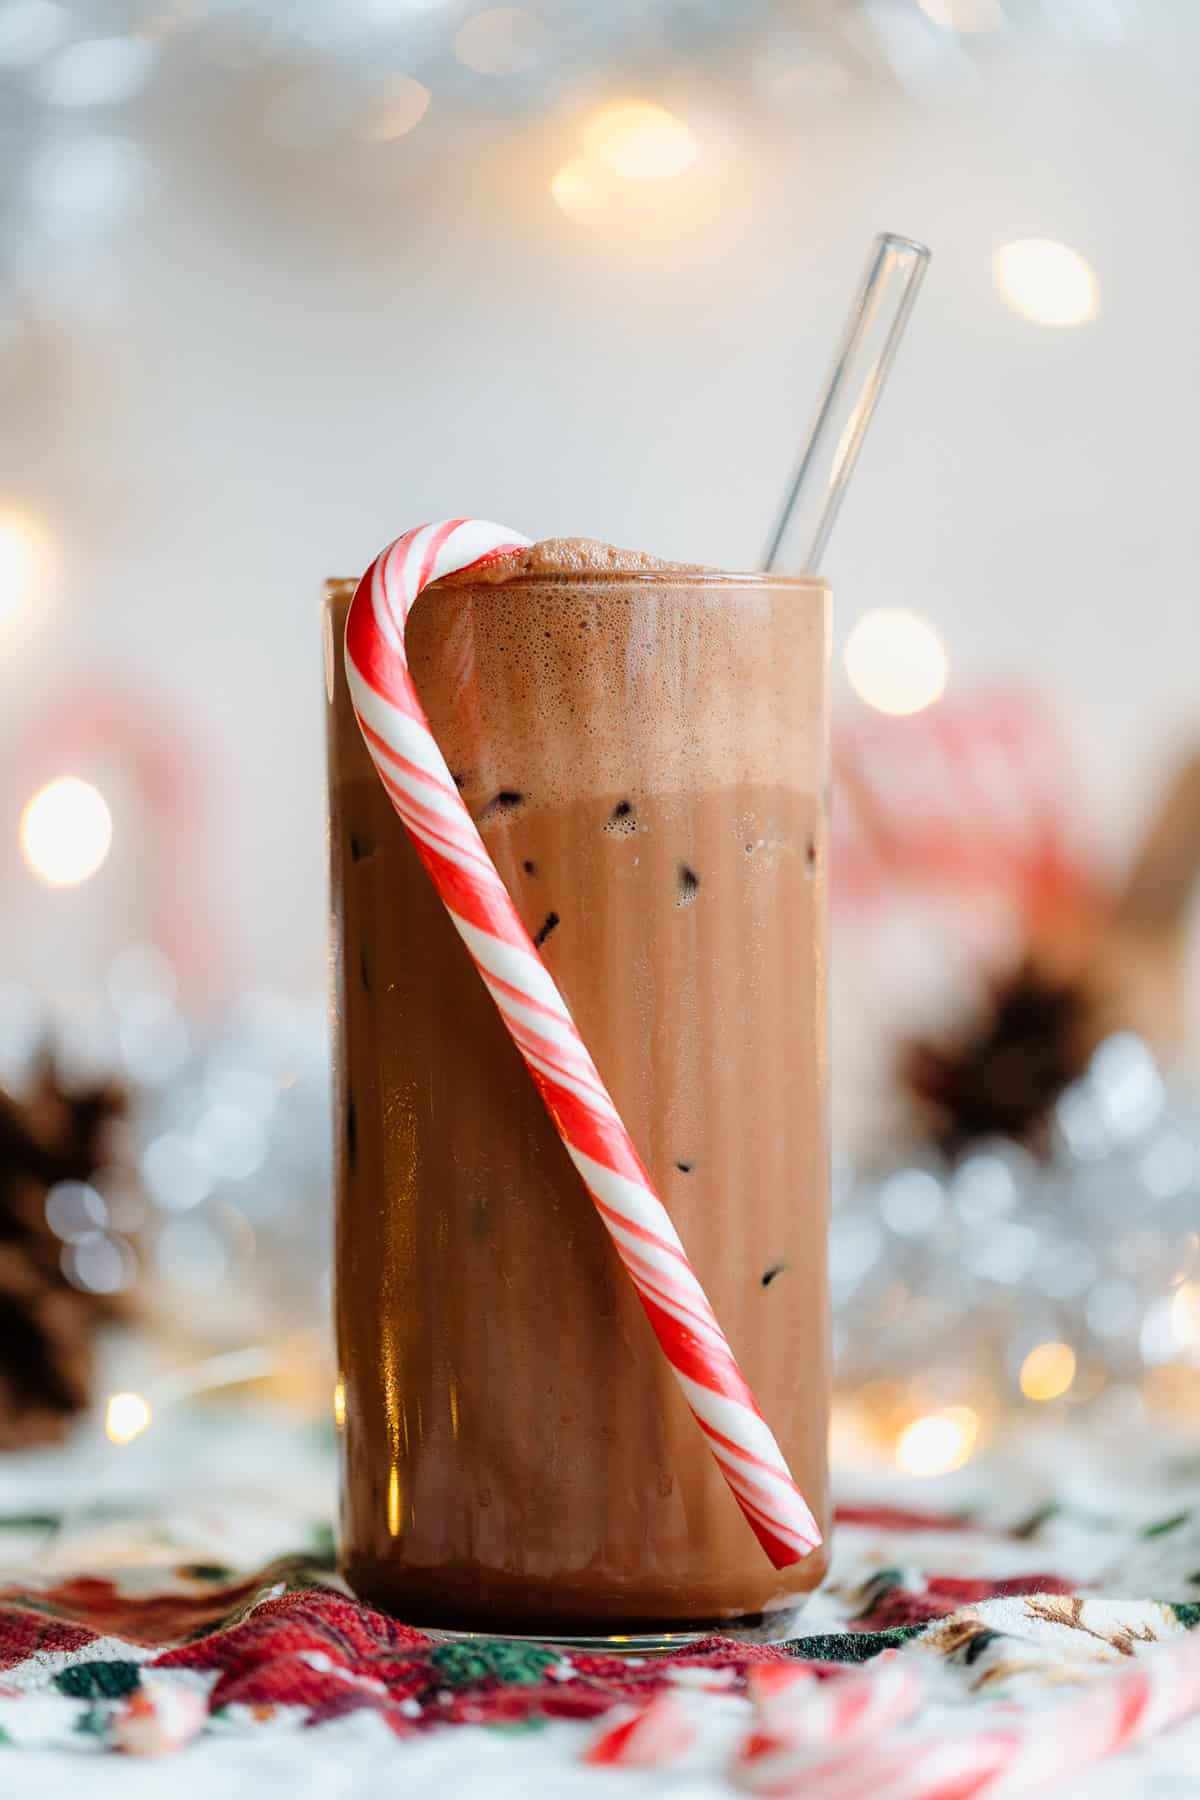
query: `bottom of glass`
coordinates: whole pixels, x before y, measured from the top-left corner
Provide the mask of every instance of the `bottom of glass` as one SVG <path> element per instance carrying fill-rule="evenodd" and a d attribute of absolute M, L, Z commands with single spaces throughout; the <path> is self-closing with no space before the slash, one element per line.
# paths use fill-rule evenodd
<path fill-rule="evenodd" d="M 782 1642 L 795 1635 L 806 1597 L 800 1596 L 785 1609 L 741 1618 L 692 1621 L 686 1625 L 619 1632 L 606 1628 L 587 1630 L 550 1629 L 536 1634 L 500 1630 L 424 1626 L 430 1637 L 438 1641 L 474 1642 L 503 1642 L 524 1645 L 548 1645 L 600 1654 L 649 1655 L 677 1653 L 716 1635 L 746 1644 L 769 1644 Z"/>

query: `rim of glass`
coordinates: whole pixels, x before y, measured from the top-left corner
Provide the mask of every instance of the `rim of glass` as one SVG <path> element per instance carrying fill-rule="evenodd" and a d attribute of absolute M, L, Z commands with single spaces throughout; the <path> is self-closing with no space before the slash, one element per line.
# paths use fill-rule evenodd
<path fill-rule="evenodd" d="M 647 587 L 677 586 L 698 587 L 718 587 L 731 586 L 770 589 L 793 589 L 799 591 L 829 590 L 830 584 L 826 578 L 818 576 L 792 575 L 761 571 L 740 572 L 703 569 L 694 570 L 665 568 L 625 571 L 614 569 L 524 573 L 500 582 L 488 581 L 485 577 L 475 581 L 462 577 L 446 582 L 446 591 L 493 589 L 496 593 L 508 588 L 526 588 L 545 585 Z M 326 591 L 332 593 L 357 586 L 359 577 L 329 577 L 325 583 Z M 443 584 L 433 583 L 429 592 Z"/>

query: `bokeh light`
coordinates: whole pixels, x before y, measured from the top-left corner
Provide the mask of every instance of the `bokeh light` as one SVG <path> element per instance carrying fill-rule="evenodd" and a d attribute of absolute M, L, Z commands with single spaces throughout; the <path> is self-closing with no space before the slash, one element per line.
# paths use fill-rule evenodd
<path fill-rule="evenodd" d="M 1081 324 L 1095 317 L 1099 309 L 1099 286 L 1094 272 L 1084 258 L 1065 244 L 1046 239 L 1027 239 L 1007 243 L 996 252 L 993 263 L 996 282 L 1003 297 L 1014 311 L 1034 322 L 1055 327 Z"/>
<path fill-rule="evenodd" d="M 47 1194 L 44 1208 L 47 1223 L 56 1236 L 68 1243 L 104 1229 L 108 1222 L 108 1210 L 100 1193 L 89 1184 L 73 1180 L 56 1183 Z"/>
<path fill-rule="evenodd" d="M 123 1445 L 130 1442 L 147 1428 L 151 1421 L 151 1408 L 143 1396 L 130 1392 L 121 1392 L 111 1396 L 107 1404 L 105 1416 L 105 1430 L 108 1437 L 114 1444 Z"/>
<path fill-rule="evenodd" d="M 33 601 L 48 562 L 48 537 L 43 527 L 29 513 L 13 508 L 0 508 L 0 622 L 26 609 Z"/>
<path fill-rule="evenodd" d="M 612 180 L 586 156 L 577 156 L 568 160 L 558 171 L 550 183 L 550 192 L 556 203 L 565 214 L 578 223 L 584 223 L 593 218 L 611 192 Z"/>
<path fill-rule="evenodd" d="M 157 46 L 150 38 L 129 36 L 78 40 L 62 49 L 49 61 L 40 75 L 39 88 L 45 99 L 52 104 L 65 107 L 114 106 L 125 104 L 143 90 L 152 73 L 157 56 Z"/>
<path fill-rule="evenodd" d="M 152 1201 L 166 1212 L 182 1213 L 202 1204 L 211 1194 L 214 1183 L 214 1170 L 188 1137 L 176 1132 L 164 1132 L 149 1143 L 142 1154 L 140 1164 L 142 1177 Z"/>
<path fill-rule="evenodd" d="M 27 803 L 20 821 L 20 844 L 28 867 L 51 887 L 77 885 L 94 875 L 104 863 L 111 847 L 113 831 L 111 814 L 103 796 L 93 785 L 74 776 L 61 776 L 40 789 Z"/>
<path fill-rule="evenodd" d="M 1019 1377 L 1021 1392 L 1031 1401 L 1046 1402 L 1060 1398 L 1068 1392 L 1075 1380 L 1078 1362 L 1074 1351 L 1066 1342 L 1050 1341 L 1034 1347 L 1023 1360 Z"/>
<path fill-rule="evenodd" d="M 60 1269 L 71 1285 L 85 1292 L 104 1295 L 116 1294 L 129 1288 L 137 1276 L 137 1260 L 132 1249 L 124 1240 L 103 1231 L 92 1231 L 76 1237 L 65 1245 L 60 1257 Z"/>
<path fill-rule="evenodd" d="M 431 101 L 431 91 L 413 77 L 398 75 L 391 79 L 375 107 L 356 128 L 359 136 L 365 141 L 375 143 L 391 142 L 411 132 L 424 118 Z"/>
<path fill-rule="evenodd" d="M 700 153 L 697 140 L 685 123 L 663 107 L 643 101 L 614 102 L 599 109 L 589 120 L 584 131 L 584 148 L 594 164 L 629 182 L 650 182 L 673 178 L 692 166 Z"/>
<path fill-rule="evenodd" d="M 973 1453 L 978 1438 L 979 1418 L 973 1408 L 965 1406 L 950 1406 L 914 1419 L 901 1433 L 896 1445 L 895 1460 L 901 1471 L 916 1476 L 933 1476 L 948 1473 L 964 1465 Z"/>
<path fill-rule="evenodd" d="M 943 28 L 965 35 L 985 33 L 1000 29 L 1006 21 L 999 0 L 917 0 L 921 10 L 931 22 Z"/>
<path fill-rule="evenodd" d="M 1186 1281 L 1175 1291 L 1170 1304 L 1171 1325 L 1175 1343 L 1181 1351 L 1192 1351 L 1200 1346 L 1200 1282 Z"/>
<path fill-rule="evenodd" d="M 22 68 L 34 63 L 61 43 L 68 30 L 67 9 L 51 0 L 9 0 L 8 4 L 0 5 L 0 68 Z"/>
<path fill-rule="evenodd" d="M 917 615 L 900 609 L 875 609 L 860 619 L 850 634 L 843 657 L 849 682 L 860 698 L 875 709 L 891 715 L 902 716 L 919 712 L 937 700 L 944 690 L 949 670 L 945 648 L 933 628 Z"/>
<path fill-rule="evenodd" d="M 521 8 L 497 7 L 484 10 L 466 19 L 454 38 L 454 53 L 460 63 L 475 73 L 496 77 L 509 76 L 526 72 L 538 63 L 545 48 L 546 30 L 541 20 Z"/>
<path fill-rule="evenodd" d="M 149 155 L 133 140 L 98 133 L 49 142 L 31 158 L 28 177 L 30 197 L 41 229 L 51 238 L 94 238 L 122 224 L 145 202 L 155 182 Z"/>

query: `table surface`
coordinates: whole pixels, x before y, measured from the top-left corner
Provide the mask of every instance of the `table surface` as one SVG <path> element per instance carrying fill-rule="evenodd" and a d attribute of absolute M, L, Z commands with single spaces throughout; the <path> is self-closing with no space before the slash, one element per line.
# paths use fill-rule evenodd
<path fill-rule="evenodd" d="M 589 1768 L 580 1756 L 599 1728 L 594 1720 L 551 1719 L 523 1731 L 465 1722 L 399 1738 L 376 1703 L 333 1714 L 311 1730 L 302 1705 L 231 1706 L 170 1760 L 111 1755 L 111 1721 L 123 1700 L 82 1700 L 62 1671 L 110 1660 L 148 1679 L 162 1647 L 129 1642 L 118 1625 L 72 1647 L 5 1652 L 5 1629 L 27 1604 L 62 1615 L 108 1582 L 136 1608 L 152 1593 L 195 1602 L 204 1582 L 269 1568 L 279 1556 L 320 1558 L 332 1514 L 333 1458 L 329 1432 L 263 1406 L 178 1408 L 123 1450 L 108 1445 L 94 1423 L 62 1449 L 0 1459 L 0 1743 L 0 1788 L 29 1800 L 70 1791 L 83 1800 L 218 1794 L 231 1800 L 388 1795 L 482 1796 L 710 1800 L 736 1792 L 725 1772 L 752 1719 L 739 1679 L 702 1673 L 677 1689 L 697 1724 L 697 1740 L 679 1761 L 651 1770 Z M 841 1657 L 845 1640 L 863 1649 L 914 1641 L 914 1628 L 950 1613 L 997 1634 L 973 1661 L 938 1656 L 956 1684 L 933 1708 L 962 1727 L 995 1686 L 1031 1706 L 1155 1649 L 1151 1641 L 1184 1636 L 1200 1615 L 1200 1451 L 1145 1431 L 1113 1441 L 1078 1426 L 1025 1432 L 952 1476 L 922 1482 L 863 1467 L 838 1469 L 839 1522 L 831 1578 L 806 1611 L 801 1654 Z M 1165 1800 L 1200 1793 L 1200 1721 L 1056 1784 L 1056 1800 Z M 175 1678 L 206 1694 L 217 1675 L 194 1670 Z M 914 1642 L 928 1651 L 939 1625 Z"/>

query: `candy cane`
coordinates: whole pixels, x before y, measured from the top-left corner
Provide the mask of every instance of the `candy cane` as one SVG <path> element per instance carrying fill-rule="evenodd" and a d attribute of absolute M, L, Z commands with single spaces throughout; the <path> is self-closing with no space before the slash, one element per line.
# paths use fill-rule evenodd
<path fill-rule="evenodd" d="M 872 1745 L 814 1755 L 788 1745 L 763 1746 L 756 1755 L 741 1757 L 733 1769 L 733 1778 L 741 1788 L 771 1800 L 880 1800 L 972 1800 L 1002 1765 L 1007 1741 L 993 1734 L 961 1735 L 890 1741 L 878 1748 Z"/>
<path fill-rule="evenodd" d="M 1012 1728 L 1009 1750 L 994 1779 L 976 1790 L 990 1800 L 1032 1791 L 1093 1762 L 1147 1740 L 1200 1708 L 1200 1633 L 1145 1650 L 1133 1665 L 1102 1676 L 1080 1694 L 1048 1706 L 1023 1708 Z"/>
<path fill-rule="evenodd" d="M 753 1736 L 741 1748 L 734 1772 L 740 1787 L 779 1800 L 819 1794 L 823 1800 L 940 1800 L 1003 1800 L 1038 1792 L 1092 1763 L 1144 1741 L 1200 1709 L 1200 1634 L 1143 1652 L 1134 1666 L 1097 1677 L 1084 1691 L 1047 1703 L 970 1708 L 970 1725 L 950 1731 L 899 1733 L 877 1746 L 843 1745 L 841 1753 L 820 1755 L 780 1737 Z"/>
<path fill-rule="evenodd" d="M 350 697 L 369 753 L 389 796 L 498 1009 L 641 1299 L 654 1332 L 738 1504 L 773 1564 L 779 1569 L 799 1561 L 821 1542 L 819 1530 L 744 1379 L 687 1256 L 556 985 L 521 920 L 448 771 L 409 674 L 404 633 L 410 609 L 426 585 L 448 574 L 478 568 L 527 547 L 529 540 L 494 524 L 452 519 L 408 532 L 377 557 L 359 583 L 347 619 L 345 650 Z"/>
<path fill-rule="evenodd" d="M 776 1756 L 824 1750 L 847 1751 L 879 1738 L 916 1713 L 928 1693 L 923 1667 L 914 1656 L 886 1650 L 862 1670 L 817 1680 L 805 1665 L 759 1665 L 748 1672 L 747 1691 L 758 1713 L 758 1729 L 741 1749 L 742 1760 L 763 1767 Z"/>
<path fill-rule="evenodd" d="M 584 1752 L 583 1760 L 589 1764 L 634 1767 L 661 1767 L 675 1761 L 690 1748 L 696 1737 L 696 1728 L 682 1699 L 671 1692 L 661 1692 L 634 1710 L 618 1708 Z"/>

